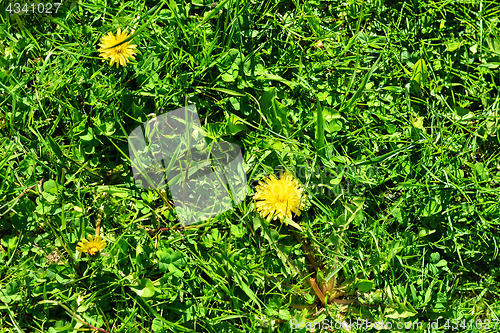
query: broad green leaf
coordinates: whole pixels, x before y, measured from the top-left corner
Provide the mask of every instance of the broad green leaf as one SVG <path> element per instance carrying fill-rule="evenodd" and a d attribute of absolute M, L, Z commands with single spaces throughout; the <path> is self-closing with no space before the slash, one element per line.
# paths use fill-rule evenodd
<path fill-rule="evenodd" d="M 428 74 L 427 66 L 424 59 L 421 59 L 417 61 L 413 67 L 412 75 L 410 81 L 413 81 L 417 83 L 419 87 L 427 80 Z"/>
<path fill-rule="evenodd" d="M 447 266 L 447 261 L 443 259 L 441 259 L 437 264 L 436 262 L 436 267 L 442 267 Z"/>
<path fill-rule="evenodd" d="M 157 318 L 156 317 L 153 321 L 152 326 L 152 331 L 154 332 L 158 332 L 162 330 L 165 326 L 162 321 Z"/>
<path fill-rule="evenodd" d="M 248 128 L 247 127 L 239 117 L 233 114 L 231 114 L 228 120 L 227 125 L 227 134 L 229 134 L 233 135 L 239 132 L 248 130 Z"/>
<path fill-rule="evenodd" d="M 138 285 L 134 287 L 131 287 L 132 290 L 137 293 L 140 297 L 147 298 L 152 297 L 155 293 L 155 291 L 153 283 L 149 279 L 145 278 L 141 279 L 140 278 Z"/>
<path fill-rule="evenodd" d="M 270 120 L 274 131 L 281 134 L 288 135 L 289 122 L 287 118 L 287 107 L 276 100 L 276 87 L 271 87 L 264 91 L 261 98 L 259 102 L 262 111 L 265 117 Z"/>
<path fill-rule="evenodd" d="M 357 280 L 356 287 L 357 289 L 362 292 L 369 292 L 373 287 L 373 282 L 369 280 L 359 280 L 358 282 Z"/>
<path fill-rule="evenodd" d="M 491 51 L 500 55 L 500 42 L 498 39 L 494 38 L 485 38 L 489 48 Z"/>
<path fill-rule="evenodd" d="M 278 81 L 283 83 L 287 85 L 291 89 L 293 89 L 296 85 L 296 83 L 292 81 L 287 80 L 278 75 L 273 74 L 268 72 L 265 72 L 265 73 L 258 77 L 256 78 L 262 80 L 267 80 Z"/>
<path fill-rule="evenodd" d="M 234 82 L 235 80 L 235 78 L 233 74 L 227 73 L 225 73 L 221 75 L 222 80 L 225 82 Z"/>
<path fill-rule="evenodd" d="M 2 245 L 10 250 L 14 248 L 15 248 L 17 241 L 18 237 L 16 236 L 6 235 L 8 236 L 4 236 L 1 240 Z"/>
<path fill-rule="evenodd" d="M 429 199 L 425 206 L 423 208 L 421 212 L 421 216 L 424 217 L 428 217 L 433 215 L 441 211 L 442 208 L 440 203 L 434 199 L 430 198 L 432 199 Z"/>

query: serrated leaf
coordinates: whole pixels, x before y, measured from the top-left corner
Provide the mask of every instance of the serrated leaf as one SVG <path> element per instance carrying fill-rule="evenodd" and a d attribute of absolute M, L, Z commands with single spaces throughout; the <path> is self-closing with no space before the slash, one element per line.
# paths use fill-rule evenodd
<path fill-rule="evenodd" d="M 385 317 L 393 319 L 401 319 L 411 317 L 415 315 L 417 313 L 415 312 L 411 312 L 406 310 L 398 309 L 392 313 L 385 316 Z"/>

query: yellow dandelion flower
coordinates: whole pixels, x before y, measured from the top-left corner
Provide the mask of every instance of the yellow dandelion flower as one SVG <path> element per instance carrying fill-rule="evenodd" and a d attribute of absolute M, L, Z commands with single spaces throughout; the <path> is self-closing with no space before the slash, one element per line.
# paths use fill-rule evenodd
<path fill-rule="evenodd" d="M 110 59 L 110 67 L 115 63 L 117 68 L 121 65 L 125 67 L 130 58 L 135 59 L 136 50 L 134 50 L 138 45 L 131 45 L 130 42 L 125 42 L 119 45 L 116 45 L 122 42 L 129 37 L 128 33 L 125 31 L 122 33 L 119 27 L 116 36 L 111 32 L 101 38 L 101 44 L 98 45 L 102 47 L 98 51 L 101 53 L 100 56 L 105 59 L 102 60 Z"/>
<path fill-rule="evenodd" d="M 260 200 L 256 202 L 257 210 L 261 216 L 269 221 L 274 215 L 274 219 L 279 218 L 282 222 L 285 217 L 291 218 L 292 216 L 292 212 L 300 216 L 301 212 L 305 207 L 306 195 L 303 195 L 303 190 L 300 186 L 299 182 L 289 173 L 285 172 L 278 180 L 274 174 L 258 184 L 256 188 L 257 193 L 253 196 L 254 200 Z"/>
<path fill-rule="evenodd" d="M 96 236 L 94 239 L 92 235 L 88 235 L 88 239 L 83 238 L 81 242 L 78 242 L 78 247 L 76 248 L 78 251 L 88 253 L 93 256 L 97 254 L 100 251 L 107 245 L 105 240 L 103 240 L 101 236 Z"/>

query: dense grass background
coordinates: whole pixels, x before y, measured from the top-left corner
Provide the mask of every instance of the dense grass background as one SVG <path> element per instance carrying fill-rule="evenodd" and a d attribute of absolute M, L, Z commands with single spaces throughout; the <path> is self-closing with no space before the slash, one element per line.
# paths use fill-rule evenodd
<path fill-rule="evenodd" d="M 91 0 L 74 2 L 64 0 L 57 14 L 7 13 L 8 2 L 2 0 L 0 36 L 0 332 L 74 332 L 94 326 L 108 332 L 291 332 L 290 319 L 298 322 L 360 320 L 423 323 L 423 327 L 406 332 L 497 332 L 500 328 L 499 277 L 500 169 L 498 132 L 500 104 L 500 6 L 497 1 L 231 1 L 177 0 L 158 2 Z M 127 154 L 127 136 L 135 127 L 157 115 L 195 102 L 208 140 L 233 142 L 242 147 L 251 196 L 255 182 L 280 167 L 293 171 L 309 193 L 310 207 L 301 217 L 295 217 L 296 226 L 265 222 L 256 214 L 251 197 L 231 211 L 200 224 L 181 229 L 173 211 L 158 192 L 136 188 Z M 104 33 L 144 28 L 134 40 L 138 50 L 136 60 L 125 68 L 112 68 L 98 57 L 97 44 Z M 76 256 L 75 245 L 86 233 L 94 234 L 98 219 L 108 246 L 97 260 Z M 335 294 L 325 305 L 313 290 L 310 277 Z M 363 325 L 351 332 L 375 332 Z M 438 319 L 440 327 L 427 327 Z"/>

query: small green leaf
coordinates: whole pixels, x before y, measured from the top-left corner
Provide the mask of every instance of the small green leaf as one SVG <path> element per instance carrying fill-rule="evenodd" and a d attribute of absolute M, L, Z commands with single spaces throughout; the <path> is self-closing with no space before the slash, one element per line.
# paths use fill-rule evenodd
<path fill-rule="evenodd" d="M 495 53 L 500 54 L 500 41 L 494 38 L 486 38 L 486 41 L 490 50 Z"/>
<path fill-rule="evenodd" d="M 295 222 L 287 217 L 285 217 L 284 220 L 285 223 L 292 226 L 297 229 L 301 231 L 303 230 L 300 225 Z"/>
<path fill-rule="evenodd" d="M 423 117 L 418 117 L 412 120 L 412 124 L 415 128 L 419 129 L 423 129 L 424 128 L 423 123 Z"/>
<path fill-rule="evenodd" d="M 419 232 L 418 233 L 419 237 L 423 237 L 427 236 L 436 232 L 435 228 L 434 230 L 433 230 L 425 228 L 419 228 Z"/>
<path fill-rule="evenodd" d="M 229 130 L 229 134 L 233 135 L 241 131 L 244 131 L 248 129 L 241 119 L 237 116 L 233 114 L 229 117 L 227 124 L 227 129 Z"/>
<path fill-rule="evenodd" d="M 489 169 L 485 168 L 483 163 L 481 162 L 477 162 L 474 167 L 477 177 L 482 181 L 487 181 L 489 177 L 488 170 Z"/>
<path fill-rule="evenodd" d="M 181 269 L 184 268 L 187 263 L 185 256 L 182 252 L 174 252 L 174 250 L 169 248 L 165 251 L 157 251 L 157 255 L 159 259 L 159 268 L 161 272 L 167 272 L 173 273 L 177 276 L 182 277 L 183 273 Z"/>
<path fill-rule="evenodd" d="M 152 327 L 152 331 L 154 332 L 158 332 L 162 330 L 165 327 L 163 323 L 160 319 L 156 318 L 153 320 Z"/>
<path fill-rule="evenodd" d="M 92 128 L 87 128 L 87 131 L 85 135 L 80 136 L 80 138 L 84 141 L 88 142 L 94 139 L 94 134 Z"/>
<path fill-rule="evenodd" d="M 237 225 L 231 225 L 230 232 L 231 230 L 231 234 L 237 238 L 240 238 L 244 236 L 245 234 L 245 228 L 243 228 Z"/>
<path fill-rule="evenodd" d="M 44 181 L 43 188 L 44 192 L 47 192 L 51 194 L 56 194 L 63 190 L 64 188 L 55 181 L 50 179 L 45 182 Z"/>
<path fill-rule="evenodd" d="M 436 267 L 442 267 L 447 266 L 447 261 L 443 259 L 441 259 L 437 264 L 436 262 Z"/>
<path fill-rule="evenodd" d="M 445 42 L 446 50 L 450 52 L 452 52 L 456 50 L 461 46 L 461 42 L 457 40 L 450 40 Z"/>
<path fill-rule="evenodd" d="M 15 236 L 7 235 L 2 238 L 1 242 L 3 246 L 8 248 L 9 250 L 15 248 L 17 242 L 17 238 L 19 237 Z"/>
<path fill-rule="evenodd" d="M 456 111 L 458 116 L 463 117 L 469 114 L 471 110 L 457 106 L 454 106 L 454 110 Z"/>
<path fill-rule="evenodd" d="M 235 81 L 235 77 L 231 74 L 229 73 L 225 73 L 221 75 L 222 80 L 225 82 L 233 82 Z"/>

